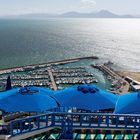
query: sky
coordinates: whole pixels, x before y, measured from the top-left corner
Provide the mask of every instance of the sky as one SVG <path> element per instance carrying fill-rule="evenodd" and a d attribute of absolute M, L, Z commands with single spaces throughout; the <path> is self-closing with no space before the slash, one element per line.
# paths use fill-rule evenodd
<path fill-rule="evenodd" d="M 89 12 L 98 11 L 104 9 L 104 10 L 108 10 L 117 14 L 123 14 L 140 15 L 140 0 L 0 0 L 0 16 L 13 15 L 19 15 L 29 13 L 62 13 L 70 11 L 85 12 Z"/>

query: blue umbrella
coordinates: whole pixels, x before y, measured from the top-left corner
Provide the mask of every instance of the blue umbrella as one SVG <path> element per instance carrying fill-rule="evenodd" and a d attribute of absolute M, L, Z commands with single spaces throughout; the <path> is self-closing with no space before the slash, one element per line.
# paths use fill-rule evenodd
<path fill-rule="evenodd" d="M 131 93 L 125 94 L 119 97 L 118 101 L 117 101 L 114 113 L 119 114 L 140 114 L 140 92 L 133 92 L 135 93 Z"/>
<path fill-rule="evenodd" d="M 59 102 L 60 106 L 69 107 L 75 107 L 79 109 L 82 109 L 94 111 L 107 109 L 111 109 L 115 108 L 115 105 L 117 101 L 118 97 L 118 96 L 113 94 L 106 91 L 104 91 L 100 89 L 93 85 L 82 85 L 80 86 L 72 87 L 64 89 L 65 90 L 58 91 L 54 94 L 52 96 Z"/>
<path fill-rule="evenodd" d="M 26 88 L 30 88 L 31 87 L 31 89 L 33 89 L 36 90 L 34 89 L 41 91 L 39 92 L 43 92 L 50 96 L 55 93 L 54 92 L 54 91 L 47 88 L 42 87 L 29 86 L 24 87 Z M 0 96 L 0 100 L 1 99 L 10 95 L 16 92 L 21 89 L 25 89 L 23 88 L 17 88 L 13 89 L 8 92 L 1 92 Z M 3 93 L 5 94 L 2 94 Z"/>
<path fill-rule="evenodd" d="M 55 100 L 49 96 L 52 92 L 46 89 L 37 87 L 23 87 L 25 88 L 20 88 L 14 89 L 4 92 L 3 91 L 0 95 L 0 109 L 5 111 L 8 112 L 17 112 L 21 111 L 26 112 L 42 112 L 57 107 L 57 104 Z"/>

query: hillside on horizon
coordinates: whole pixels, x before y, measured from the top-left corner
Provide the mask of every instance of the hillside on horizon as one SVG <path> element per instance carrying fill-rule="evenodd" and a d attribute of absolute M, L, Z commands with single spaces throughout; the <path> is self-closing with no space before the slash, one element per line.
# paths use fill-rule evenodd
<path fill-rule="evenodd" d="M 76 17 L 74 18 L 78 17 L 76 18 L 80 17 L 95 18 L 135 18 L 135 16 L 129 15 L 121 15 L 115 14 L 107 10 L 102 10 L 97 12 L 83 13 L 76 12 L 72 11 L 74 12 L 69 12 L 62 14 L 61 13 L 61 17 Z"/>
<path fill-rule="evenodd" d="M 42 13 L 32 13 L 20 15 L 10 16 L 6 16 L 3 18 L 52 18 L 56 17 L 60 18 L 58 17 L 63 18 L 140 18 L 140 16 L 128 15 L 119 15 L 111 12 L 107 10 L 102 10 L 97 12 L 83 13 L 72 11 L 60 14 L 56 14 Z"/>

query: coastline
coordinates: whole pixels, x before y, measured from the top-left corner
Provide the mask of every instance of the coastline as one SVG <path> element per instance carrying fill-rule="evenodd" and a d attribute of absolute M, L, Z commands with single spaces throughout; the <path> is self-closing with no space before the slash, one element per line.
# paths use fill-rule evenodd
<path fill-rule="evenodd" d="M 117 71 L 115 72 L 121 76 L 127 76 L 139 82 L 140 82 L 140 72 L 128 71 Z"/>

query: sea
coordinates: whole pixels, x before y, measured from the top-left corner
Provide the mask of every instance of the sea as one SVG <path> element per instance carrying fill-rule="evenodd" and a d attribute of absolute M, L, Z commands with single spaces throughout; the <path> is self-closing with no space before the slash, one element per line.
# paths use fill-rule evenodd
<path fill-rule="evenodd" d="M 60 60 L 78 57 L 91 56 L 98 56 L 100 63 L 102 63 L 110 61 L 114 63 L 114 68 L 118 70 L 140 71 L 140 19 L 103 19 L 81 18 L 52 18 L 48 19 L 0 19 L 0 69 L 32 64 L 45 63 L 52 61 Z"/>

